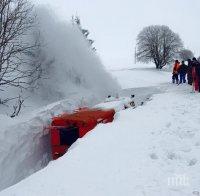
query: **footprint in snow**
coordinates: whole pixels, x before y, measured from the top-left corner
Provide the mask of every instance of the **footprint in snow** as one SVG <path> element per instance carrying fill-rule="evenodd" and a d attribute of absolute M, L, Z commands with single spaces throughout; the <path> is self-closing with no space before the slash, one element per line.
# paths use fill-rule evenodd
<path fill-rule="evenodd" d="M 195 146 L 199 147 L 200 146 L 200 142 L 196 142 L 195 145 Z"/>
<path fill-rule="evenodd" d="M 170 152 L 167 154 L 167 158 L 171 160 L 179 159 L 178 158 L 178 154 L 177 156 L 174 152 Z"/>
<path fill-rule="evenodd" d="M 194 166 L 198 161 L 198 160 L 194 158 L 195 159 L 191 159 L 188 163 L 188 166 Z"/>
<path fill-rule="evenodd" d="M 169 128 L 171 127 L 171 123 L 170 122 L 166 124 L 166 127 Z"/>
<path fill-rule="evenodd" d="M 180 138 L 191 138 L 195 137 L 195 135 L 194 131 L 180 131 L 178 134 Z M 178 126 L 179 130 L 181 130 L 180 126 L 179 128 Z"/>
<path fill-rule="evenodd" d="M 181 150 L 182 152 L 187 153 L 192 151 L 192 149 L 188 147 L 183 147 Z"/>
<path fill-rule="evenodd" d="M 151 159 L 156 160 L 158 159 L 158 157 L 155 153 L 151 153 L 150 156 Z"/>

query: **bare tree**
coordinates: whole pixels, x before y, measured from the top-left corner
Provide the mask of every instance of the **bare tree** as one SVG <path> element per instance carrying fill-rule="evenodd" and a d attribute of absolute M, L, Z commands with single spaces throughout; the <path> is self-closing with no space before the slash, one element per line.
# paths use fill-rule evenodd
<path fill-rule="evenodd" d="M 180 50 L 178 55 L 181 60 L 185 61 L 189 59 L 192 59 L 194 56 L 193 52 L 191 50 L 185 49 L 181 49 L 183 50 Z"/>
<path fill-rule="evenodd" d="M 22 108 L 22 106 L 25 100 L 19 95 L 17 98 L 16 104 L 14 105 L 13 106 L 13 113 L 9 116 L 12 118 L 13 118 L 17 116 L 18 116 Z"/>
<path fill-rule="evenodd" d="M 28 88 L 29 85 L 37 79 L 35 72 L 39 71 L 40 67 L 40 64 L 30 63 L 32 54 L 33 56 L 37 49 L 38 51 L 39 43 L 36 41 L 31 43 L 28 36 L 34 24 L 35 17 L 33 13 L 33 6 L 26 0 L 0 0 L 0 87 L 8 86 L 12 86 L 20 88 Z"/>
<path fill-rule="evenodd" d="M 137 61 L 143 62 L 145 63 L 154 62 L 156 66 L 157 69 L 160 69 L 166 65 L 172 62 L 177 53 L 183 46 L 182 42 L 178 34 L 174 33 L 168 26 L 158 25 L 154 25 L 146 27 L 139 33 L 139 34 L 137 38 Z"/>

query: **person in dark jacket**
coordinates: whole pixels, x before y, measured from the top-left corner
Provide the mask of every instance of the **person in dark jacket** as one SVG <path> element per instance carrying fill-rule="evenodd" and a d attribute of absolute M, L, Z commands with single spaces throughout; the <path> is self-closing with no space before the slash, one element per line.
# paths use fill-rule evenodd
<path fill-rule="evenodd" d="M 180 76 L 180 80 L 179 84 L 184 83 L 186 83 L 186 78 L 187 70 L 187 66 L 183 60 L 182 63 L 179 68 L 178 72 Z"/>
<path fill-rule="evenodd" d="M 188 59 L 188 63 L 187 72 L 187 76 L 188 84 L 191 85 L 192 85 L 193 81 L 192 74 L 192 60 L 190 59 Z"/>
<path fill-rule="evenodd" d="M 200 93 L 200 61 L 199 63 L 195 57 L 192 59 L 192 68 L 193 66 L 192 71 L 193 79 L 194 89 L 195 91 L 199 91 Z"/>

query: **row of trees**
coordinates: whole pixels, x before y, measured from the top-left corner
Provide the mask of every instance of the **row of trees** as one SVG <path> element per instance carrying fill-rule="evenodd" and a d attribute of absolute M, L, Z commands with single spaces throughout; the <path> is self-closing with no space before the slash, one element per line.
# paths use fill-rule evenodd
<path fill-rule="evenodd" d="M 137 61 L 141 62 L 146 63 L 152 62 L 155 63 L 157 69 L 161 69 L 168 64 L 172 63 L 176 58 L 183 60 L 186 60 L 193 57 L 194 56 L 193 52 L 187 49 L 184 49 L 182 40 L 181 39 L 178 34 L 174 33 L 168 26 L 160 25 L 153 25 L 151 26 L 145 27 L 139 34 L 137 38 L 137 48 L 136 55 Z"/>

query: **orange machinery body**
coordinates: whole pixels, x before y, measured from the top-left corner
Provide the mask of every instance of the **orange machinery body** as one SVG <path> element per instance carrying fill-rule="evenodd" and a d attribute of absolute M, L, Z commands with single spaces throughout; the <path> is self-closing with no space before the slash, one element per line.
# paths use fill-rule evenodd
<path fill-rule="evenodd" d="M 81 109 L 72 114 L 63 114 L 57 117 L 54 117 L 51 124 L 50 131 L 52 154 L 54 160 L 60 157 L 65 154 L 65 153 L 68 149 L 78 138 L 82 138 L 85 134 L 95 128 L 95 126 L 99 123 L 108 123 L 113 121 L 115 113 L 115 111 L 113 110 L 92 109 L 84 108 L 86 109 Z"/>

